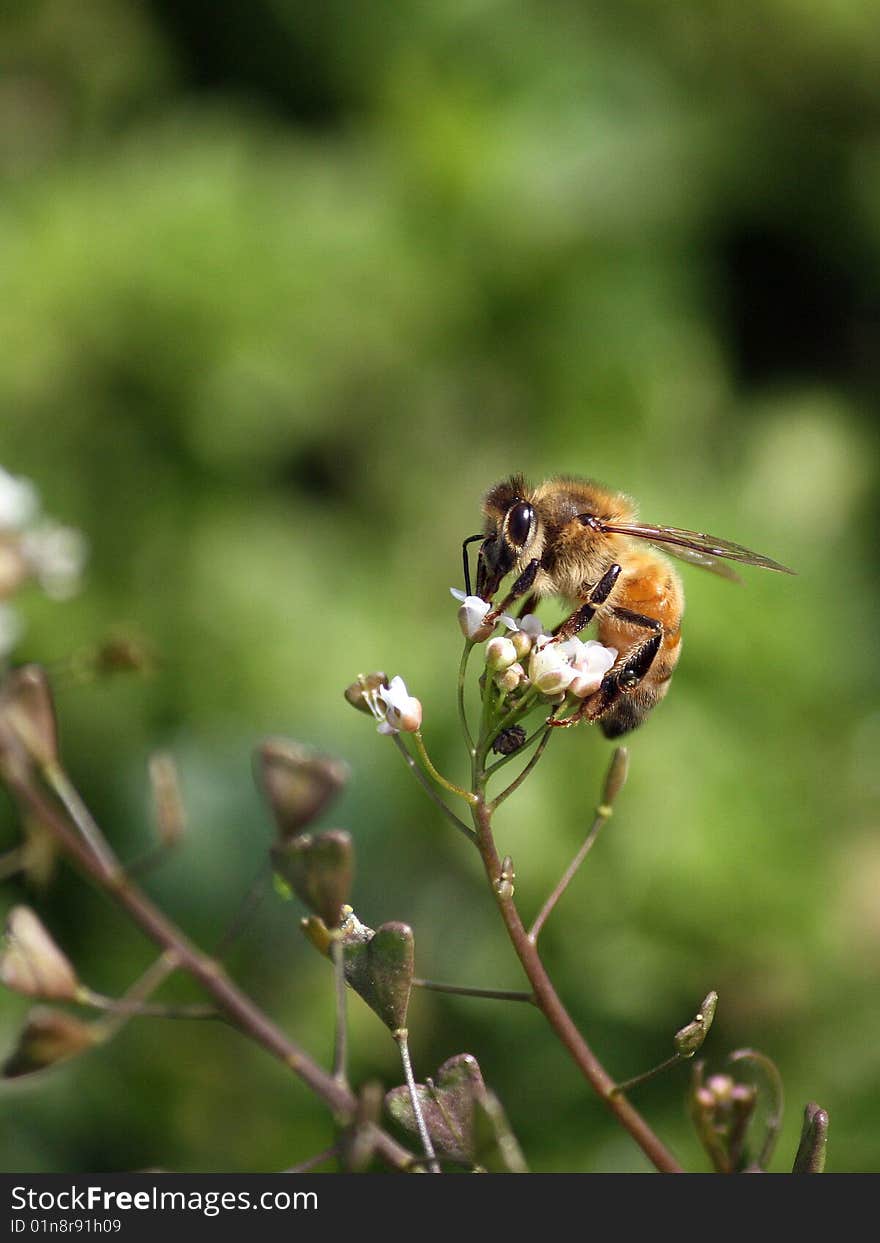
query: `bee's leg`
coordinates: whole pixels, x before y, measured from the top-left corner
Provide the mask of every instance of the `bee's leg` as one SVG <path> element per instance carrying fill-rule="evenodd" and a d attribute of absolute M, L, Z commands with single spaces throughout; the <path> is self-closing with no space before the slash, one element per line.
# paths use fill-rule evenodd
<path fill-rule="evenodd" d="M 611 611 L 623 621 L 642 626 L 651 631 L 649 636 L 626 653 L 606 674 L 596 692 L 585 699 L 571 716 L 552 720 L 550 724 L 556 727 L 567 727 L 578 723 L 582 720 L 594 721 L 599 719 L 618 703 L 623 696 L 631 694 L 641 683 L 649 671 L 660 648 L 664 637 L 662 624 L 657 620 L 627 609 L 614 607 Z"/>
<path fill-rule="evenodd" d="M 490 623 L 497 619 L 500 614 L 508 610 L 512 604 L 530 591 L 540 566 L 540 560 L 532 559 L 514 582 L 506 597 L 487 615 L 485 622 Z"/>
<path fill-rule="evenodd" d="M 592 621 L 598 607 L 607 600 L 621 572 L 621 566 L 615 563 L 605 573 L 588 591 L 585 602 L 568 617 L 556 627 L 553 633 L 555 639 L 562 641 L 575 636 Z"/>
<path fill-rule="evenodd" d="M 537 595 L 533 593 L 524 600 L 517 612 L 517 617 L 521 618 L 529 614 L 533 613 L 538 603 L 539 599 Z"/>

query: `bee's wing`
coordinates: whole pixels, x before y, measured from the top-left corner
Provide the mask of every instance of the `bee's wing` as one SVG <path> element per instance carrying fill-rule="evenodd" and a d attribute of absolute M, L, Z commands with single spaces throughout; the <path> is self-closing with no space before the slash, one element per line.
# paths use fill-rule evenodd
<path fill-rule="evenodd" d="M 711 535 L 672 527 L 641 523 L 610 525 L 602 523 L 605 530 L 647 540 L 665 553 L 688 563 L 699 566 L 737 582 L 740 577 L 724 562 L 731 561 L 793 575 L 792 570 L 771 559 L 730 541 Z"/>

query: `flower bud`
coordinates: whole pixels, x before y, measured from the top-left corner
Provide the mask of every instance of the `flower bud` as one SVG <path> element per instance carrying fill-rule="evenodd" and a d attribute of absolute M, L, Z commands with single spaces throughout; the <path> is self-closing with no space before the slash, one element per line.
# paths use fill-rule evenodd
<path fill-rule="evenodd" d="M 502 672 L 514 664 L 517 659 L 517 651 L 511 639 L 503 636 L 497 636 L 487 643 L 485 654 L 487 668 L 496 672 Z"/>
<path fill-rule="evenodd" d="M 717 993 L 712 991 L 704 998 L 701 1007 L 694 1020 L 680 1029 L 674 1036 L 674 1047 L 677 1054 L 681 1057 L 693 1057 L 702 1046 L 713 1021 L 717 1005 L 718 997 Z"/>
<path fill-rule="evenodd" d="M 530 654 L 533 644 L 532 637 L 526 632 L 518 629 L 507 636 L 513 645 L 517 655 L 517 659 L 521 660 Z"/>
<path fill-rule="evenodd" d="M 2 687 L 2 708 L 13 729 L 28 752 L 41 767 L 59 762 L 57 723 L 51 691 L 44 669 L 34 663 L 20 667 L 9 674 Z"/>
<path fill-rule="evenodd" d="M 792 1172 L 798 1174 L 815 1174 L 824 1172 L 829 1117 L 827 1112 L 814 1103 L 809 1103 L 805 1108 L 804 1118 L 801 1137 Z"/>
<path fill-rule="evenodd" d="M 281 842 L 290 839 L 319 816 L 348 780 L 349 768 L 342 761 L 319 753 L 297 743 L 280 738 L 273 738 L 264 742 L 255 753 L 256 778 L 272 810 Z"/>
<path fill-rule="evenodd" d="M 59 1000 L 76 1000 L 80 986 L 73 966 L 55 943 L 35 913 L 27 906 L 16 906 L 8 914 L 6 926 L 6 942 L 0 954 L 0 982 L 13 991 L 25 996 Z"/>
<path fill-rule="evenodd" d="M 472 642 L 481 642 L 488 638 L 494 629 L 494 623 L 490 625 L 485 624 L 485 619 L 491 608 L 491 604 L 485 601 L 479 596 L 467 595 L 456 589 L 451 589 L 451 593 L 454 597 L 462 602 L 457 615 L 460 628 L 464 637 Z"/>
<path fill-rule="evenodd" d="M 149 759 L 149 774 L 159 841 L 163 847 L 170 848 L 183 838 L 186 826 L 186 815 L 180 791 L 175 761 L 170 754 L 156 752 Z"/>
<path fill-rule="evenodd" d="M 495 682 L 498 687 L 508 693 L 517 689 L 525 679 L 525 672 L 521 664 L 517 662 L 508 667 L 502 672 L 495 675 Z"/>
<path fill-rule="evenodd" d="M 70 1058 L 96 1045 L 102 1038 L 99 1030 L 63 1011 L 48 1007 L 36 1007 L 28 1014 L 24 1028 L 20 1034 L 16 1048 L 4 1064 L 2 1073 L 4 1078 L 15 1078 L 29 1074 Z"/>

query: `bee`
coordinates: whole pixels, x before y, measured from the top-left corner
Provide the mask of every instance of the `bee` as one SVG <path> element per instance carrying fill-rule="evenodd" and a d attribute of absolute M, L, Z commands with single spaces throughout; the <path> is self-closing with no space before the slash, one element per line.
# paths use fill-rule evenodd
<path fill-rule="evenodd" d="M 556 641 L 571 638 L 596 619 L 599 642 L 618 651 L 617 659 L 597 690 L 568 718 L 551 720 L 554 726 L 568 726 L 582 720 L 597 721 L 606 737 L 614 739 L 638 727 L 666 693 L 680 654 L 684 595 L 680 577 L 667 558 L 674 557 L 734 581 L 740 581 L 730 561 L 788 574 L 795 572 L 769 558 L 716 536 L 639 521 L 633 500 L 590 480 L 558 475 L 532 488 L 520 474 L 492 486 L 483 501 L 484 531 L 463 541 L 466 588 L 471 594 L 467 545 L 481 539 L 477 565 L 476 594 L 490 604 L 507 574 L 517 575 L 508 593 L 485 619 L 491 623 L 525 596 L 519 615 L 532 612 L 540 598 L 560 597 L 574 608 L 553 632 Z"/>

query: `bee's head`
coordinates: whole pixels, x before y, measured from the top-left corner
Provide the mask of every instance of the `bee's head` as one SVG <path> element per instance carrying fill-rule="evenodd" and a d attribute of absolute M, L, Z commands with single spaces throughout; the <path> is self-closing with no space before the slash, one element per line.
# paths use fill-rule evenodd
<path fill-rule="evenodd" d="M 485 537 L 481 545 L 478 560 L 476 591 L 484 600 L 491 600 L 502 580 L 526 555 L 534 546 L 538 532 L 538 518 L 530 499 L 531 491 L 522 476 L 515 476 L 494 486 L 484 499 Z"/>

